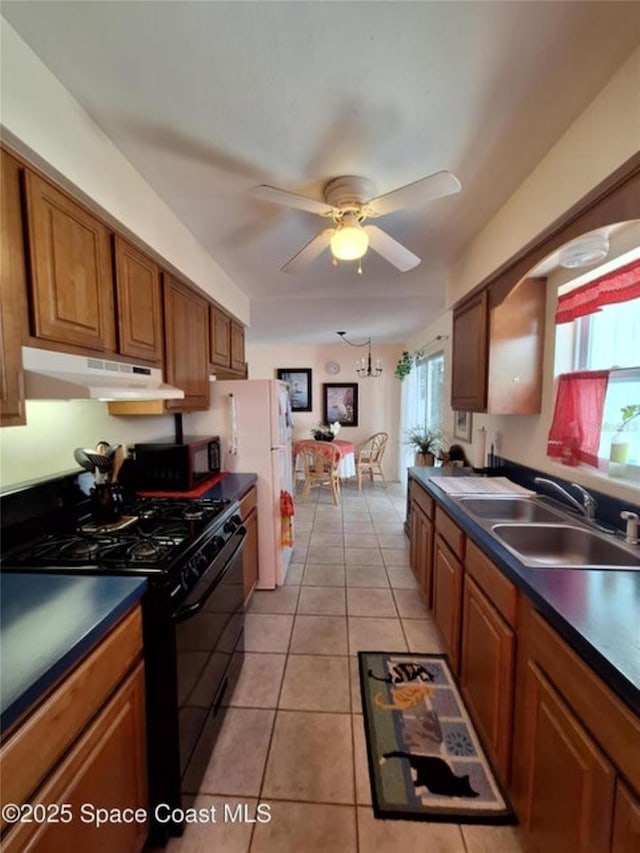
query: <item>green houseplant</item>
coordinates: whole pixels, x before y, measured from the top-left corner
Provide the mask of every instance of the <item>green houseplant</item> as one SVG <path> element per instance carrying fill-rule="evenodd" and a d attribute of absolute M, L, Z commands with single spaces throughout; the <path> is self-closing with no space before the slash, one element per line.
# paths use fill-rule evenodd
<path fill-rule="evenodd" d="M 640 404 L 631 404 L 621 408 L 622 419 L 620 425 L 613 437 L 611 443 L 609 462 L 609 476 L 619 477 L 623 477 L 625 474 L 629 448 L 629 442 L 627 436 L 623 434 L 627 428 L 630 422 L 640 415 Z"/>
<path fill-rule="evenodd" d="M 416 352 L 403 351 L 402 354 L 397 363 L 393 374 L 401 381 L 410 373 L 417 359 L 421 358 L 423 354 L 420 350 Z"/>
<path fill-rule="evenodd" d="M 445 435 L 442 429 L 437 427 L 415 427 L 406 431 L 404 443 L 414 448 L 415 454 L 415 466 L 433 466 L 436 459 L 442 450 L 445 439 Z"/>

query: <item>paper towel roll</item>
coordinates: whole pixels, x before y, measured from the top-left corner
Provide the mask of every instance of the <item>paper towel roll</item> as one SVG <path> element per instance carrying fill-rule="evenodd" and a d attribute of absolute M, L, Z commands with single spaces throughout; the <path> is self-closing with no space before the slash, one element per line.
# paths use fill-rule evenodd
<path fill-rule="evenodd" d="M 473 460 L 472 464 L 474 469 L 483 469 L 485 466 L 486 438 L 487 433 L 486 429 L 483 427 L 476 430 L 476 436 L 473 447 Z"/>

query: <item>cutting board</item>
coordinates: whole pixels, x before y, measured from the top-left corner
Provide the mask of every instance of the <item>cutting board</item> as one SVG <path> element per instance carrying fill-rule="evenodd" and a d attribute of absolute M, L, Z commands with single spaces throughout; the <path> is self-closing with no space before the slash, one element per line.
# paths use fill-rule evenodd
<path fill-rule="evenodd" d="M 431 477 L 429 482 L 448 494 L 453 495 L 491 495 L 495 496 L 506 495 L 530 495 L 536 492 L 512 482 L 507 477 L 439 477 Z"/>

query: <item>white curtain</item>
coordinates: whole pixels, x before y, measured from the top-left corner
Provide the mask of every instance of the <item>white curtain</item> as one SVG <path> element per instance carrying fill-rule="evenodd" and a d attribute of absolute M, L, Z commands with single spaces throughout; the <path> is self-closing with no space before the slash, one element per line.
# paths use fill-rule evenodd
<path fill-rule="evenodd" d="M 407 430 L 420 424 L 420 416 L 418 410 L 418 372 L 415 366 L 402 382 L 401 397 L 400 430 L 400 438 L 398 463 L 399 477 L 404 489 L 407 489 L 407 467 L 412 466 L 414 461 L 414 449 L 403 443 Z"/>

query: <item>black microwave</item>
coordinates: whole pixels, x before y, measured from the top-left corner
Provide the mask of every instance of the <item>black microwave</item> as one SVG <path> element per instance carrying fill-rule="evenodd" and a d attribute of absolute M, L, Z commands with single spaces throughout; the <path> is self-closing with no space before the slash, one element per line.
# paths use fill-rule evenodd
<path fill-rule="evenodd" d="M 137 489 L 144 491 L 190 491 L 207 479 L 220 471 L 220 437 L 185 436 L 182 441 L 158 440 L 135 444 L 134 449 Z"/>

